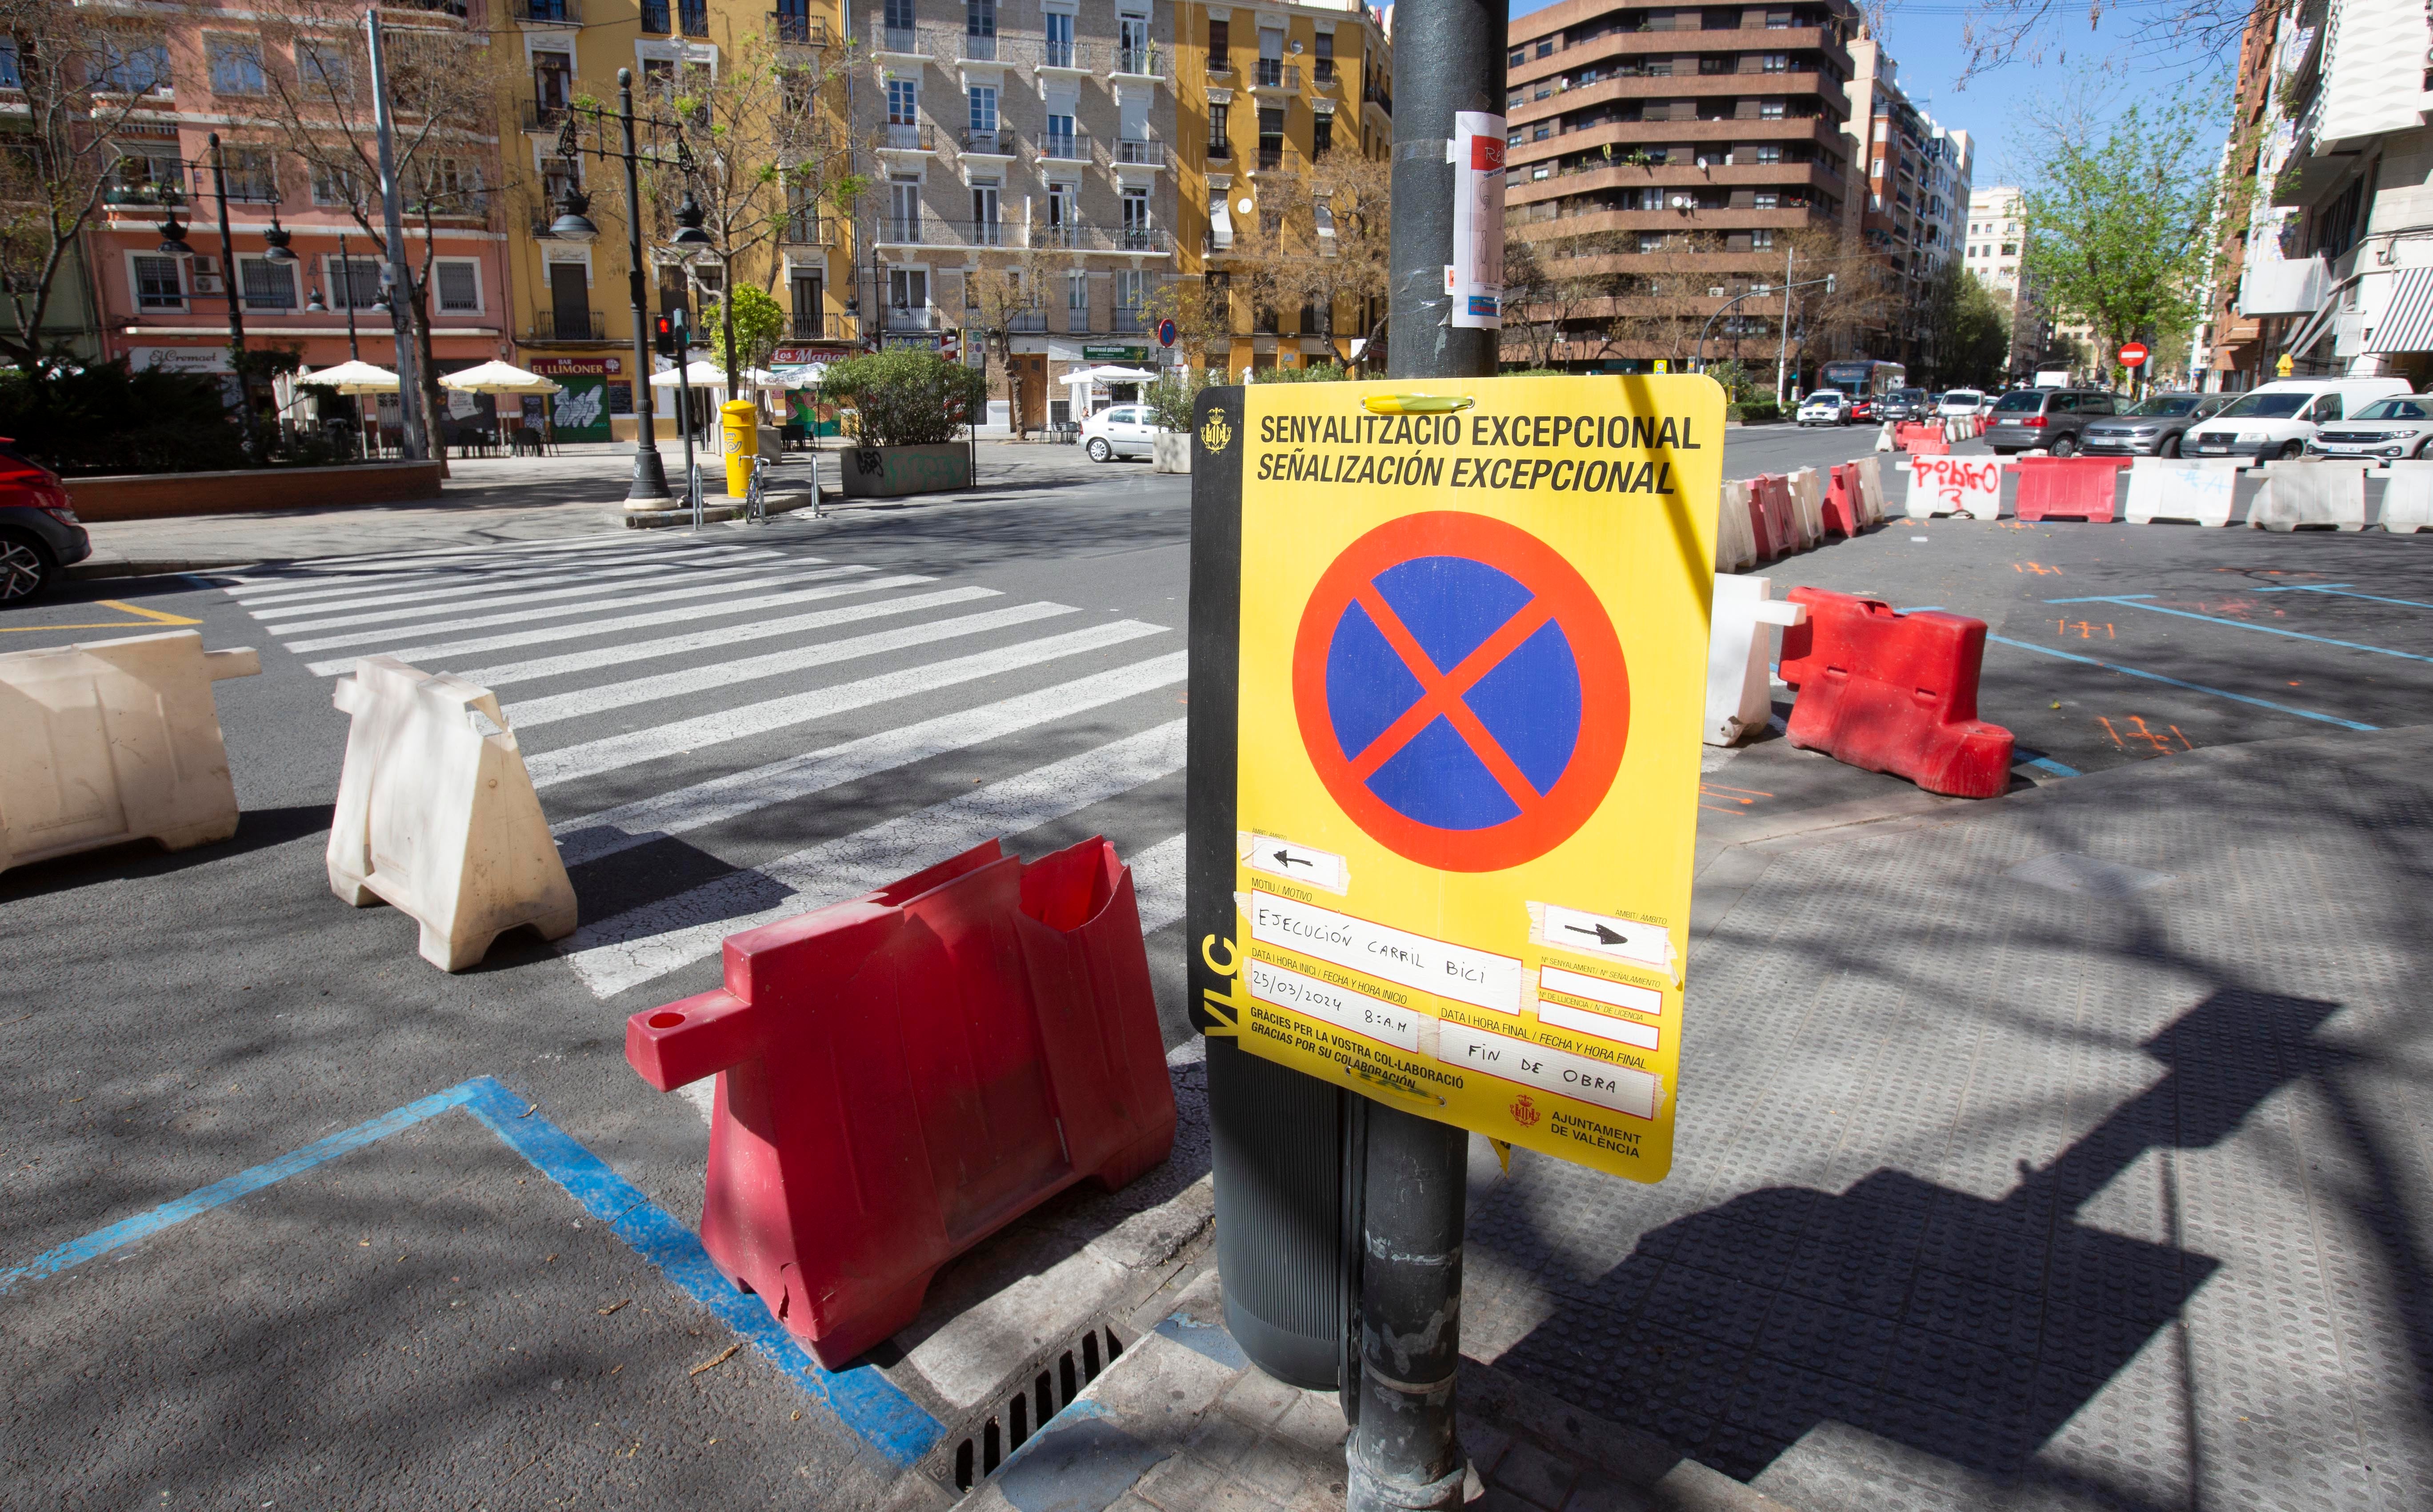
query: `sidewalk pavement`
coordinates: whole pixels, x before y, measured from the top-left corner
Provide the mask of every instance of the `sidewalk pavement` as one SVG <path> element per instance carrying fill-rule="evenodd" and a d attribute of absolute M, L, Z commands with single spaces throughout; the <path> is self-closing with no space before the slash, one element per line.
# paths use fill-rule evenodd
<path fill-rule="evenodd" d="M 442 498 L 414 502 L 90 523 L 94 554 L 68 570 L 70 579 L 103 579 L 213 569 L 264 562 L 551 539 L 617 530 L 633 467 L 631 444 L 568 445 L 550 457 L 451 459 Z M 978 446 L 980 494 L 994 484 L 1020 488 L 1064 481 L 1104 481 L 1114 474 L 1074 448 L 983 442 Z M 800 509 L 813 501 L 814 476 L 825 482 L 831 503 L 840 486 L 835 452 L 789 452 L 766 476 L 772 514 Z M 712 507 L 727 503 L 722 466 L 715 454 L 701 455 L 706 492 Z M 662 441 L 659 450 L 671 488 L 680 496 L 684 486 L 681 448 Z M 944 503 L 970 499 L 959 494 L 939 497 Z M 275 490 L 276 474 L 269 474 L 264 490 Z"/>
<path fill-rule="evenodd" d="M 1796 1506 L 1806 1512 L 1946 1509 L 2376 1508 L 2433 1506 L 2433 1029 L 2421 1008 L 2433 953 L 2423 925 L 2433 867 L 2433 785 L 2422 727 L 2203 749 L 1966 806 L 1897 801 L 1813 811 L 1826 827 L 1746 831 L 1701 852 L 1676 1168 L 1652 1188 L 1517 1150 L 1508 1175 L 1473 1174 L 1465 1261 L 1463 1434 L 1482 1508 Z M 1331 1396 L 1287 1391 L 1243 1368 L 1205 1277 L 1179 1279 L 1108 1375 L 967 1501 L 991 1512 L 1339 1506 L 1342 1428 Z"/>

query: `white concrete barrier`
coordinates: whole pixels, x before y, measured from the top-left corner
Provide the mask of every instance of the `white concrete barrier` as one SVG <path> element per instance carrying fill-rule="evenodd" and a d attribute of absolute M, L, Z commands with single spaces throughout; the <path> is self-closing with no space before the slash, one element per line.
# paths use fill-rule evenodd
<path fill-rule="evenodd" d="M 1860 520 L 1863 525 L 1880 524 L 1885 517 L 1885 496 L 1880 456 L 1863 456 L 1853 464 L 1859 480 Z"/>
<path fill-rule="evenodd" d="M 2331 525 L 2345 531 L 2362 531 L 2367 523 L 2363 462 L 2317 460 L 2309 461 L 2276 461 L 2266 465 L 2263 487 L 2251 508 L 2250 525 L 2269 530 L 2286 532 L 2302 526 Z"/>
<path fill-rule="evenodd" d="M 369 656 L 334 684 L 333 703 L 352 717 L 327 858 L 330 881 L 337 895 L 358 908 L 384 899 L 419 924 L 422 958 L 452 973 L 479 963 L 500 933 L 530 924 L 546 939 L 562 938 L 577 926 L 576 899 L 514 737 L 492 692 L 451 675 L 427 674 L 391 656 Z"/>
<path fill-rule="evenodd" d="M 2410 534 L 2433 530 L 2433 461 L 2394 461 L 2387 464 L 2387 479 L 2379 519 L 2385 530 L 2396 534 Z"/>
<path fill-rule="evenodd" d="M 1923 519 L 1938 515 L 1962 515 L 1989 521 L 1999 518 L 2003 466 L 1999 458 L 1943 455 L 1913 458 L 1904 508 L 1909 518 Z"/>
<path fill-rule="evenodd" d="M 1886 421 L 1881 426 L 1875 448 L 1877 452 L 1889 452 L 1896 450 L 1894 422 Z"/>
<path fill-rule="evenodd" d="M 2231 460 L 2177 460 L 2139 456 L 2133 460 L 2123 515 L 2128 523 L 2151 523 L 2156 520 L 2186 520 L 2207 527 L 2224 527 L 2234 518 L 2237 485 L 2242 465 Z"/>
<path fill-rule="evenodd" d="M 1770 600 L 1770 580 L 1762 577 L 1717 574 L 1710 624 L 1710 658 L 1703 739 L 1706 744 L 1728 746 L 1765 724 L 1771 713 L 1770 671 L 1776 659 L 1774 628 L 1803 623 L 1806 606 Z"/>
<path fill-rule="evenodd" d="M 1825 537 L 1823 511 L 1823 478 L 1819 470 L 1812 467 L 1788 473 L 1789 491 L 1793 504 L 1794 525 L 1798 547 L 1804 550 L 1821 545 Z"/>
<path fill-rule="evenodd" d="M 1716 569 L 1728 574 L 1758 564 L 1755 536 L 1749 512 L 1750 484 L 1748 480 L 1726 480 L 1721 486 L 1716 549 Z"/>
<path fill-rule="evenodd" d="M 199 633 L 188 630 L 0 654 L 0 868 L 147 838 L 173 851 L 229 838 L 237 827 L 239 812 L 211 685 L 217 680 L 259 673 L 259 654 L 249 648 L 204 652 Z"/>

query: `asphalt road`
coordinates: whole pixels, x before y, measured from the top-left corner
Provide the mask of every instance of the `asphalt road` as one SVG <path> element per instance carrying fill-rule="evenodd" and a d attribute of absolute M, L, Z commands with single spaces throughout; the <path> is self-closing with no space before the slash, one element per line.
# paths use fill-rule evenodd
<path fill-rule="evenodd" d="M 1179 996 L 1187 480 L 1080 463 L 1034 467 L 974 496 L 676 536 L 566 537 L 483 554 L 265 568 L 222 585 L 166 578 L 89 586 L 5 620 L 9 650 L 195 623 L 208 647 L 258 646 L 264 672 L 214 689 L 246 817 L 234 841 L 175 856 L 137 846 L 0 874 L 11 968 L 0 982 L 0 1040 L 18 1073 L 0 1088 L 0 1334 L 15 1365 L 1 1394 L 0 1504 L 22 1505 L 930 1504 L 870 1402 L 919 1388 L 890 1357 L 825 1399 L 763 1357 L 652 1266 L 554 1165 L 462 1107 L 430 1114 L 228 1204 L 44 1277 L 8 1268 L 481 1077 L 687 1227 L 698 1216 L 706 1126 L 693 1098 L 652 1093 L 621 1060 L 625 1016 L 718 984 L 717 939 L 741 921 L 853 893 L 999 835 L 1027 857 L 1104 833 L 1135 865 L 1168 1044 L 1186 1039 Z M 1981 615 L 1994 629 L 1980 710 L 2018 732 L 2028 781 L 2270 735 L 2422 722 L 2433 686 L 2433 541 L 2395 536 L 1943 521 L 1887 528 L 1774 565 L 1770 576 Z M 322 856 L 348 722 L 331 705 L 332 674 L 380 651 L 492 685 L 504 702 L 570 865 L 585 926 L 556 947 L 512 936 L 478 970 L 450 977 L 419 960 L 407 919 L 332 897 Z M 1773 739 L 1710 762 L 1713 824 L 1905 790 Z M 1869 432 L 1734 431 L 1728 475 L 1847 459 Z"/>

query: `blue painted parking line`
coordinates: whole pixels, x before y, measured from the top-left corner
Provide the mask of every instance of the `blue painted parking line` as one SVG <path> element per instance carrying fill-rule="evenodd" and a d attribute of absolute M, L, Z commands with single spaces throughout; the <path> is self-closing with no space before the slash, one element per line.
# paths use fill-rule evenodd
<path fill-rule="evenodd" d="M 2307 592 L 2398 605 L 2433 609 L 2433 602 L 2405 600 L 2354 591 L 2348 584 L 2295 585 L 2254 587 L 2252 591 L 2264 593 Z"/>
<path fill-rule="evenodd" d="M 2140 601 L 2152 595 L 2127 595 L 2047 600 L 2050 604 L 2108 603 L 2235 628 L 2279 636 L 2432 664 L 2433 656 L 2317 636 L 2275 626 L 2265 625 L 2168 607 Z"/>
<path fill-rule="evenodd" d="M 1988 634 L 1988 641 L 2118 672 L 2128 675 L 2362 732 L 2373 732 L 2380 727 L 2170 677 L 2164 674 Z"/>
<path fill-rule="evenodd" d="M 944 1432 L 938 1421 L 872 1366 L 829 1372 L 794 1341 L 758 1299 L 742 1293 L 718 1270 L 695 1235 L 584 1147 L 492 1077 L 478 1077 L 46 1252 L 16 1267 L 0 1270 L 0 1296 L 144 1239 L 461 1106 L 465 1110 L 739 1334 L 864 1441 L 897 1465 L 911 1465 L 938 1442 Z"/>
<path fill-rule="evenodd" d="M 2062 777 L 2073 777 L 2082 774 L 2079 770 L 2067 766 L 2038 753 L 2032 752 L 2015 746 L 2015 765 L 2024 765 Z"/>

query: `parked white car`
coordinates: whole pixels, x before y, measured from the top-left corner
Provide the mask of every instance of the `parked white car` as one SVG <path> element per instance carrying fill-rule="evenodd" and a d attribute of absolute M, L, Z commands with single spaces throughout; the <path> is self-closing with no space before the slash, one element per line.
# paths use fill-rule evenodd
<path fill-rule="evenodd" d="M 1982 392 L 1970 389 L 1951 389 L 1941 395 L 1936 413 L 1940 417 L 1965 417 L 1979 413 L 1985 398 Z"/>
<path fill-rule="evenodd" d="M 1152 456 L 1156 427 L 1146 404 L 1115 404 L 1085 418 L 1080 427 L 1082 445 L 1092 460 L 1104 463 L 1117 456 Z"/>
<path fill-rule="evenodd" d="M 2339 421 L 2381 399 L 2408 396 L 2411 385 L 2400 378 L 2284 379 L 2266 383 L 2238 398 L 2211 419 L 2188 432 L 2183 445 L 2184 457 L 2238 455 L 2255 462 L 2301 456 L 2322 424 Z"/>
<path fill-rule="evenodd" d="M 1799 426 L 1822 425 L 1844 425 L 1851 422 L 1852 416 L 1846 396 L 1840 390 L 1828 388 L 1812 392 L 1801 401 L 1795 414 L 1795 421 Z"/>
<path fill-rule="evenodd" d="M 2341 422 L 2322 425 L 2306 446 L 2310 453 L 2339 457 L 2362 458 L 2381 462 L 2409 457 L 2433 459 L 2433 394 L 2389 398 L 2349 411 Z"/>

